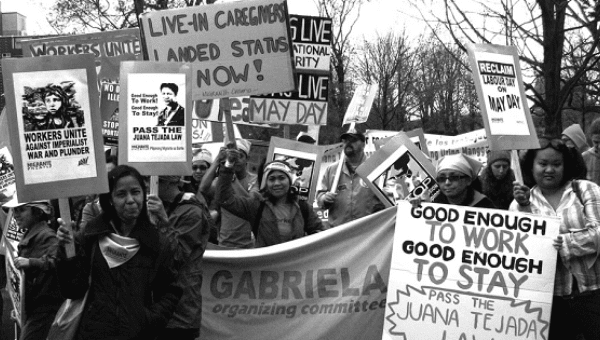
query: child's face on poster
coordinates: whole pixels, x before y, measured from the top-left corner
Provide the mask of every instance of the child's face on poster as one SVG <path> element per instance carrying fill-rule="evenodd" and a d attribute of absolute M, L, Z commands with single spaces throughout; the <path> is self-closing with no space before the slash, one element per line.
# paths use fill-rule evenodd
<path fill-rule="evenodd" d="M 62 105 L 62 103 L 59 97 L 55 95 L 51 94 L 50 94 L 45 97 L 45 103 L 46 107 L 51 114 L 55 114 L 60 108 Z"/>

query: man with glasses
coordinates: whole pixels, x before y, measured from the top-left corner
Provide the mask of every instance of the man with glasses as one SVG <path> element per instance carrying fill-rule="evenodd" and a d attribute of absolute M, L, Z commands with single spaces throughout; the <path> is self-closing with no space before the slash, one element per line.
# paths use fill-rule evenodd
<path fill-rule="evenodd" d="M 334 227 L 373 213 L 384 208 L 381 202 L 363 180 L 355 172 L 357 167 L 366 161 L 367 157 L 364 151 L 366 137 L 361 131 L 353 130 L 341 134 L 340 138 L 343 143 L 343 151 L 345 156 L 344 163 L 340 165 L 340 161 L 328 166 L 322 179 L 322 188 L 317 195 L 317 201 L 320 207 L 329 210 L 328 221 L 330 225 Z M 342 166 L 341 172 L 337 186 L 332 190 L 333 183 L 339 166 Z"/>

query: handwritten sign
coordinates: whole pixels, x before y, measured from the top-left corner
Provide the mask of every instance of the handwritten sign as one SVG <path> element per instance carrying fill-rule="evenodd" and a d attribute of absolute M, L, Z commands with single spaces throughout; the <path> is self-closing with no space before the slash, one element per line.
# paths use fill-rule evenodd
<path fill-rule="evenodd" d="M 383 339 L 494 339 L 498 340 L 547 339 L 548 335 L 557 253 L 552 246 L 552 239 L 558 236 L 559 220 L 555 218 L 488 209 L 429 204 L 416 208 L 404 202 L 398 208 L 387 300 L 387 305 Z"/>
<path fill-rule="evenodd" d="M 517 50 L 515 46 L 506 46 L 479 44 L 469 44 L 467 49 L 483 117 L 484 124 L 492 150 L 528 149 L 539 148 L 539 144 L 526 99 Z"/>
<path fill-rule="evenodd" d="M 293 15 L 290 15 L 290 29 L 292 36 L 292 45 L 294 52 L 295 79 L 298 86 L 296 91 L 280 92 L 256 96 L 252 96 L 249 109 L 251 121 L 264 123 L 302 125 L 314 126 L 327 124 L 327 114 L 330 72 L 330 56 L 332 35 L 331 28 L 332 22 L 330 18 Z"/>
<path fill-rule="evenodd" d="M 241 97 L 230 97 L 229 100 L 232 122 L 236 124 L 262 127 L 265 128 L 277 128 L 280 126 L 273 124 L 266 124 L 254 123 L 250 121 L 249 109 L 250 97 L 248 96 Z M 194 117 L 197 117 L 198 119 L 224 123 L 225 121 L 225 116 L 223 111 L 220 107 L 220 99 L 213 99 L 209 100 L 200 100 L 194 101 Z"/>
<path fill-rule="evenodd" d="M 98 110 L 98 96 L 93 54 L 82 54 L 66 56 L 50 56 L 34 58 L 10 59 L 2 60 L 2 65 L 8 110 L 11 142 L 15 162 L 16 182 L 19 199 L 25 202 L 34 200 L 77 196 L 108 191 L 107 177 L 99 175 L 105 172 L 104 156 L 102 142 L 100 116 Z"/>
<path fill-rule="evenodd" d="M 287 1 L 283 0 L 256 0 L 192 7 L 146 13 L 140 19 L 151 60 L 163 62 L 186 62 L 192 65 L 192 94 L 194 100 L 258 94 L 286 91 L 294 89 L 291 42 L 289 38 L 287 25 L 288 17 Z"/>
<path fill-rule="evenodd" d="M 189 66 L 181 64 L 152 62 L 123 62 L 121 68 L 121 75 L 123 92 L 120 103 L 121 114 L 119 123 L 119 144 L 122 148 L 119 158 L 120 164 L 133 164 L 143 175 L 191 175 L 191 114 L 189 110 L 191 106 L 191 90 L 188 84 L 191 76 Z"/>

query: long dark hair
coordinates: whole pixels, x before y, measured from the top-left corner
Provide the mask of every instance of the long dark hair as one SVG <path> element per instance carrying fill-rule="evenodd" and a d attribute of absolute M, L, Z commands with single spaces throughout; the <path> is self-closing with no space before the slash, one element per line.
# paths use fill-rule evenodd
<path fill-rule="evenodd" d="M 565 184 L 567 181 L 575 179 L 586 179 L 587 170 L 585 163 L 579 151 L 575 148 L 569 148 L 560 138 L 540 138 L 540 149 L 532 149 L 527 151 L 521 165 L 524 184 L 530 187 L 536 184 L 533 175 L 533 165 L 537 152 L 548 148 L 552 148 L 558 152 L 563 156 L 563 162 L 564 170 L 561 185 Z"/>
<path fill-rule="evenodd" d="M 99 200 L 103 213 L 104 218 L 107 222 L 112 221 L 116 226 L 120 226 L 121 222 L 119 217 L 118 217 L 115 209 L 111 202 L 111 196 L 119 179 L 129 176 L 134 177 L 139 183 L 142 189 L 144 198 L 141 212 L 137 219 L 137 224 L 143 223 L 147 225 L 150 223 L 148 216 L 146 200 L 147 195 L 144 177 L 133 167 L 126 165 L 119 165 L 108 173 L 109 191 L 110 192 L 99 195 Z"/>

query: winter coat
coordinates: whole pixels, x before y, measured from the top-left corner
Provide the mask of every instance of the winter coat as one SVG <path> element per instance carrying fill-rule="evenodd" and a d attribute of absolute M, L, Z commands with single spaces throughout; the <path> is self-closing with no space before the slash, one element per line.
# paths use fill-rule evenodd
<path fill-rule="evenodd" d="M 110 339 L 126 340 L 133 339 L 152 339 L 160 329 L 165 327 L 181 297 L 182 291 L 176 280 L 178 265 L 174 259 L 175 245 L 167 240 L 151 225 L 136 225 L 128 236 L 139 241 L 140 249 L 129 261 L 117 267 L 110 269 L 107 262 L 103 256 L 98 243 L 102 237 L 114 232 L 106 214 L 103 213 L 88 224 L 82 234 L 76 236 L 76 256 L 67 260 L 64 251 L 64 247 L 60 247 L 57 268 L 61 292 L 64 297 L 74 299 L 83 298 L 89 286 L 90 291 L 76 338 L 81 340 Z M 91 288 L 88 282 L 91 269 Z M 91 260 L 92 251 L 94 255 Z"/>

